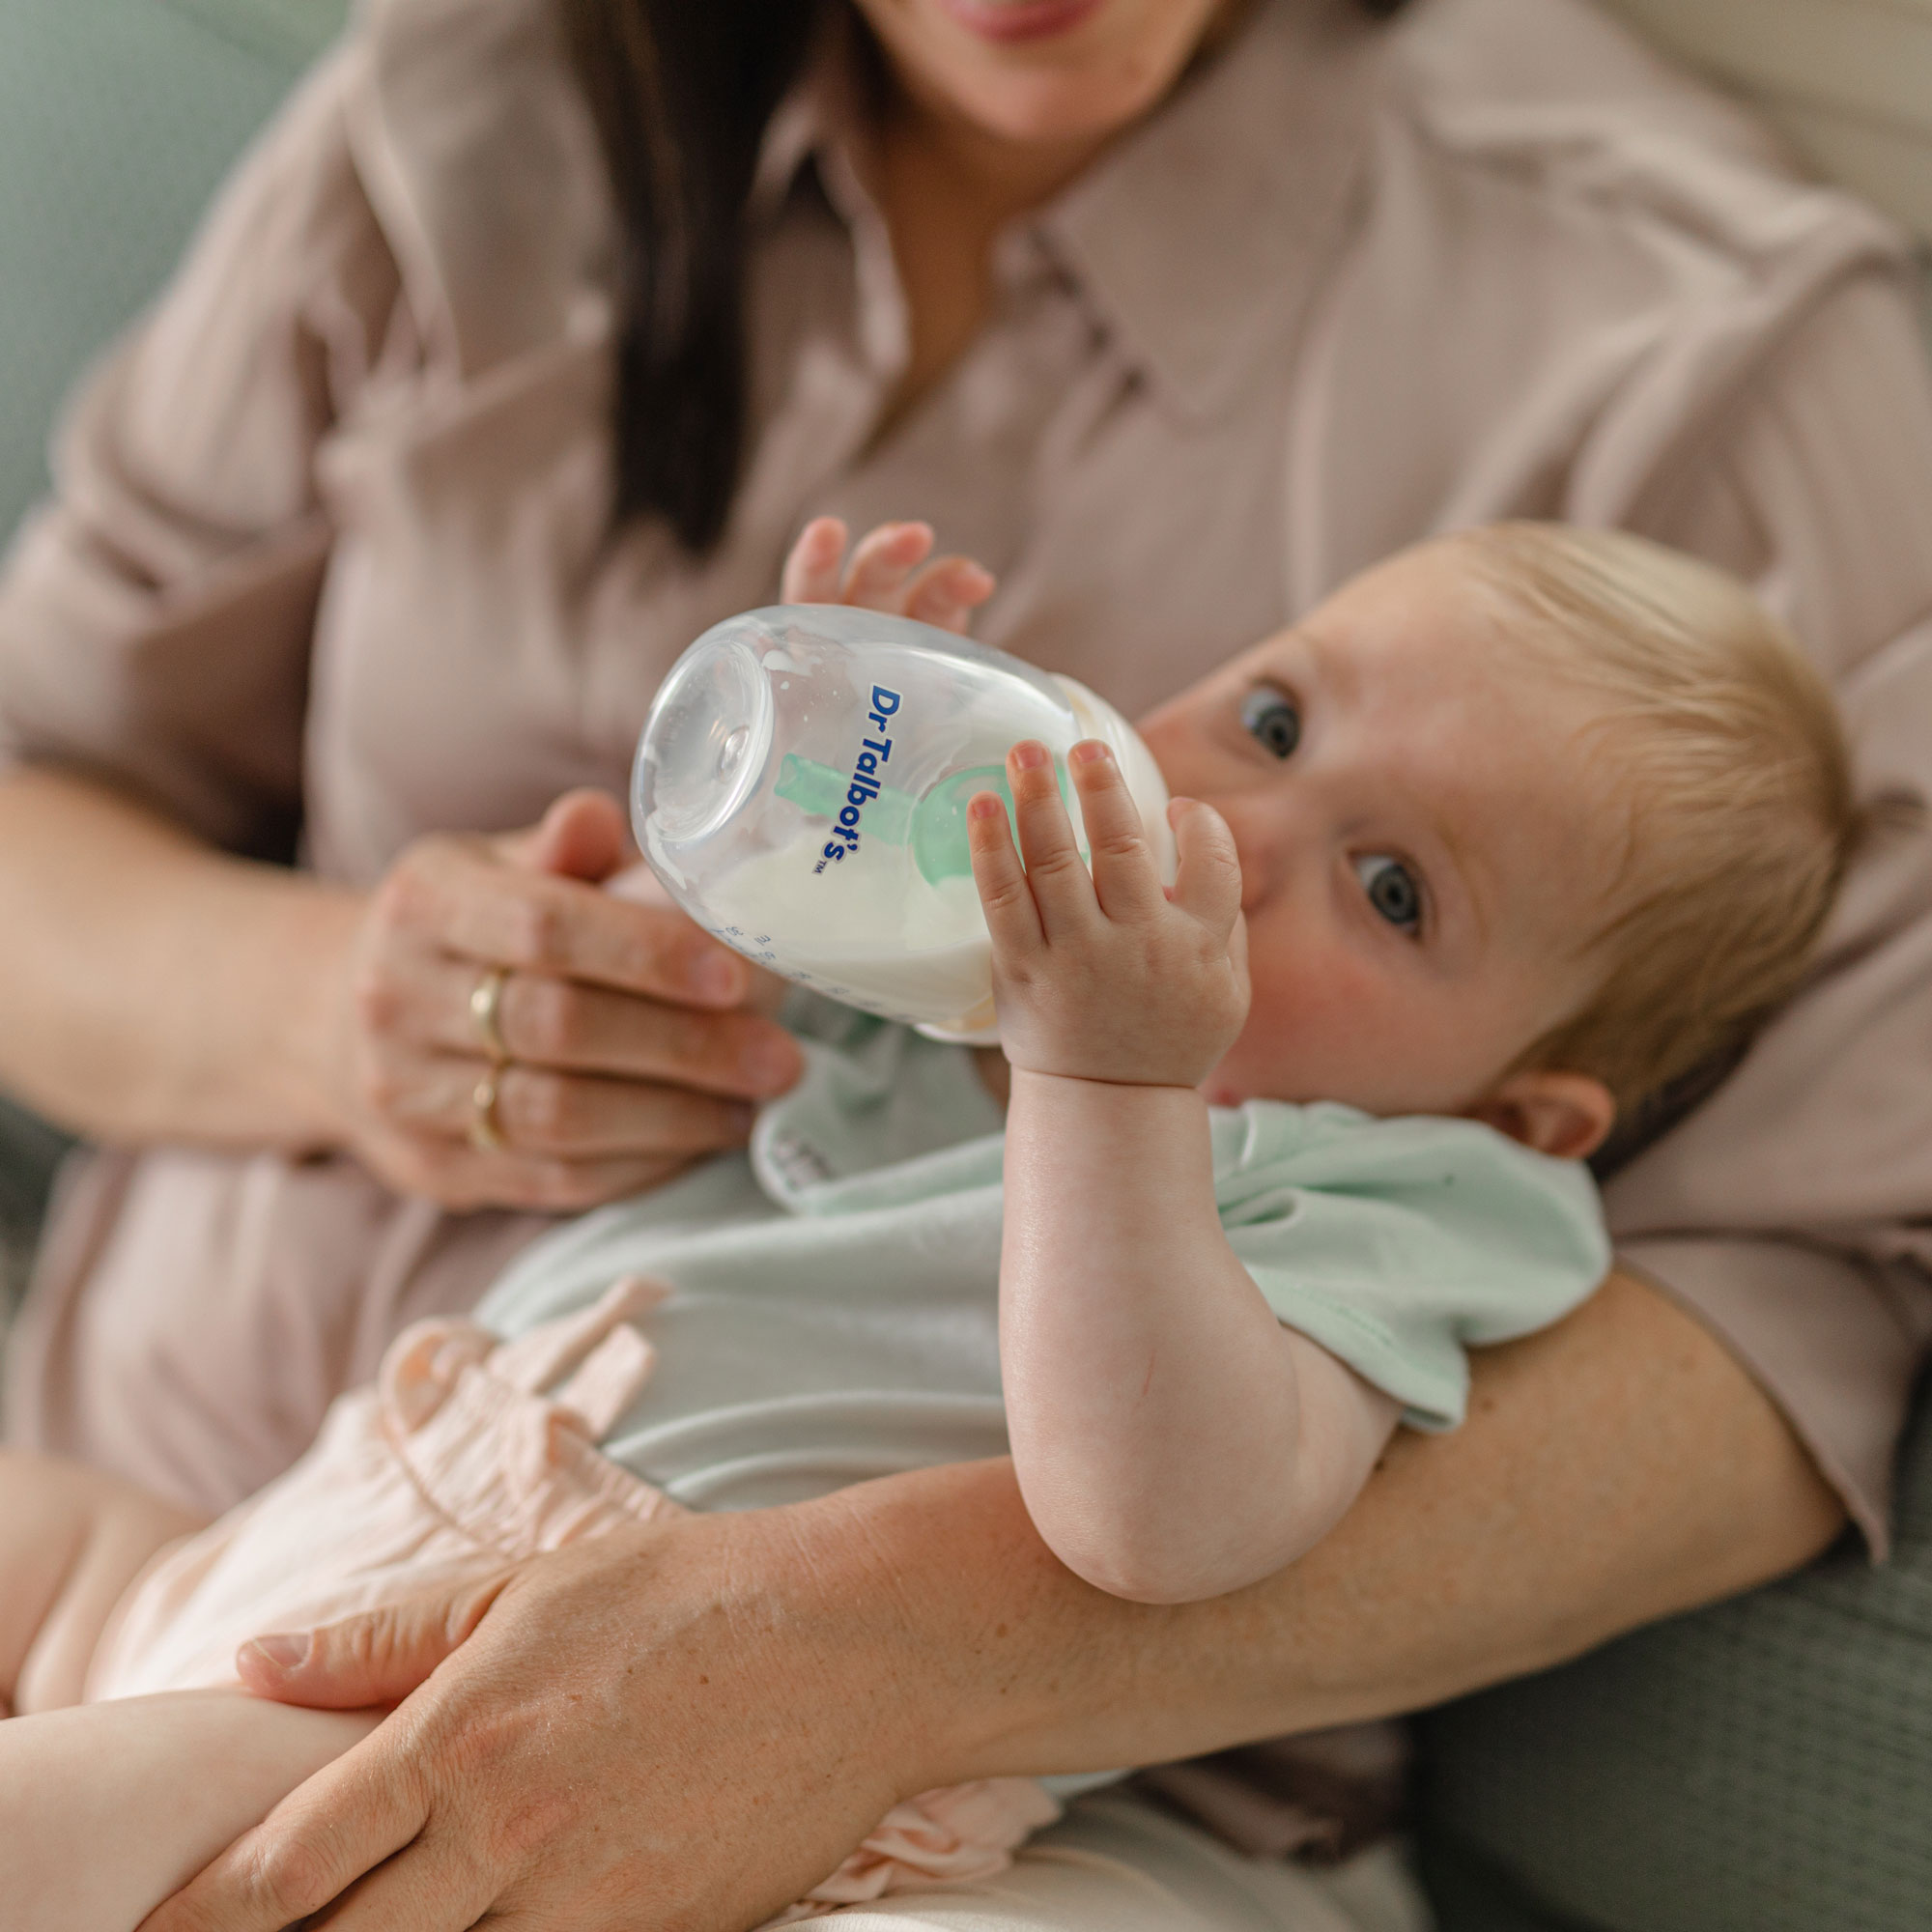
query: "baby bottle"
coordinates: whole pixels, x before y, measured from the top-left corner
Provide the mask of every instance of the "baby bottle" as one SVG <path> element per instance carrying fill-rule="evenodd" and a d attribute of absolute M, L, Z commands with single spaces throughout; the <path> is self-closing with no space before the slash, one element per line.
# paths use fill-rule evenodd
<path fill-rule="evenodd" d="M 659 690 L 633 768 L 633 823 L 645 859 L 680 905 L 706 929 L 749 958 L 842 1002 L 951 1040 L 995 1038 L 989 940 L 971 873 L 965 808 L 980 790 L 1006 798 L 1005 756 L 1016 740 L 1038 739 L 1052 752 L 1077 837 L 1083 837 L 1064 756 L 1083 737 L 1110 744 L 1168 881 L 1175 875 L 1166 786 L 1148 749 L 1116 710 L 1073 680 L 1046 674 L 1005 653 L 908 619 L 843 606 L 782 606 L 748 612 L 712 628 L 684 653 Z"/>

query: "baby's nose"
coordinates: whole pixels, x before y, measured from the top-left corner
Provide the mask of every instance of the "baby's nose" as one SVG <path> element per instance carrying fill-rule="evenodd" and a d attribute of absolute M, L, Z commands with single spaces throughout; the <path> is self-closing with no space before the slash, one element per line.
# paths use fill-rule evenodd
<path fill-rule="evenodd" d="M 1259 800 L 1249 795 L 1226 800 L 1208 800 L 1226 820 L 1234 839 L 1242 878 L 1242 910 L 1248 912 L 1275 892 L 1298 843 L 1292 818 L 1278 800 Z"/>

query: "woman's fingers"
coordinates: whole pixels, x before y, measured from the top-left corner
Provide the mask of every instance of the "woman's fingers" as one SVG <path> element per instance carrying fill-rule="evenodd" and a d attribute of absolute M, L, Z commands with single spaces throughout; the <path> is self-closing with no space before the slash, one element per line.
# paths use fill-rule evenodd
<path fill-rule="evenodd" d="M 393 1718 L 301 1785 L 179 1892 L 146 1918 L 137 1932 L 279 1932 L 323 1911 L 358 1878 L 413 1843 L 432 1813 L 424 1782 L 397 1767 L 400 1742 Z M 452 1917 L 452 1932 L 474 1921 Z M 428 1932 L 429 1922 L 409 1932 Z"/>
<path fill-rule="evenodd" d="M 369 1126 L 358 1141 L 358 1152 L 373 1171 L 397 1192 L 426 1198 L 455 1211 L 497 1207 L 545 1213 L 578 1212 L 621 1199 L 672 1179 L 698 1158 L 718 1150 L 710 1148 L 597 1159 L 541 1155 L 502 1146 L 495 1151 L 473 1147 L 467 1134 L 461 1136 L 441 1129 L 398 1128 L 380 1122 Z M 734 1145 L 742 1145 L 749 1132 L 749 1111 Z"/>
<path fill-rule="evenodd" d="M 1169 803 L 1170 821 L 1175 832 L 1179 864 L 1172 900 L 1208 927 L 1219 939 L 1229 939 L 1240 915 L 1242 884 L 1237 850 L 1226 821 L 1211 807 L 1193 799 L 1178 798 Z"/>
<path fill-rule="evenodd" d="M 283 1704 L 305 1704 L 309 1710 L 368 1710 L 379 1704 L 400 1704 L 477 1626 L 511 1573 L 501 1573 L 450 1590 L 428 1590 L 402 1602 L 311 1631 L 286 1631 L 250 1638 L 236 1653 L 236 1672 L 252 1692 Z"/>
<path fill-rule="evenodd" d="M 748 1105 L 680 1089 L 561 1073 L 511 1064 L 497 1074 L 496 1126 L 507 1151 L 521 1155 L 578 1161 L 646 1155 L 696 1155 L 743 1146 L 753 1119 Z M 467 1134 L 474 1106 L 472 1082 L 454 1122 L 459 1133 Z"/>
<path fill-rule="evenodd" d="M 374 1095 L 384 1116 L 399 1128 L 468 1144 L 478 1116 L 477 1089 L 487 1076 L 495 1083 L 489 1124 L 501 1144 L 499 1152 L 518 1158 L 582 1161 L 677 1155 L 686 1158 L 742 1145 L 753 1121 L 750 1104 L 668 1085 L 602 1079 L 512 1063 L 494 1068 L 484 1060 L 456 1056 L 426 1055 L 394 1070 L 391 1086 Z"/>
<path fill-rule="evenodd" d="M 371 913 L 377 943 L 391 935 L 474 959 L 480 969 L 497 966 L 593 983 L 651 998 L 709 1008 L 734 1007 L 744 996 L 749 976 L 742 962 L 680 913 L 635 903 L 575 879 L 512 867 L 475 841 L 431 838 L 413 848 L 378 888 Z"/>
<path fill-rule="evenodd" d="M 340 1096 L 346 1133 L 367 1165 L 390 1185 L 459 1209 L 491 1205 L 560 1211 L 594 1206 L 668 1177 L 701 1156 L 744 1144 L 753 1119 L 748 1101 L 786 1091 L 803 1066 L 797 1044 L 768 1016 L 742 1009 L 752 971 L 673 908 L 620 896 L 597 885 L 622 855 L 609 798 L 569 794 L 531 832 L 497 839 L 430 838 L 411 847 L 368 902 L 350 967 Z"/>
<path fill-rule="evenodd" d="M 313 1920 L 311 1932 L 468 1932 L 481 1924 L 505 1924 L 509 1915 L 489 1912 L 501 1881 L 468 1838 L 434 1818 L 402 1856 L 366 1874 L 344 1893 L 339 1903 Z M 585 1932 L 596 1922 L 586 1921 Z"/>
<path fill-rule="evenodd" d="M 714 1012 L 666 1005 L 554 977 L 509 972 L 502 976 L 495 1005 L 496 1042 L 506 1059 L 523 1065 L 646 1082 L 668 1082 L 731 1098 L 763 1099 L 786 1091 L 800 1071 L 797 1043 L 771 1020 L 747 1010 Z M 390 1034 L 413 1049 L 472 1056 L 489 1046 L 471 1006 L 479 988 L 488 996 L 488 972 L 472 961 L 443 957 L 416 961 L 391 982 L 384 1015 Z"/>
<path fill-rule="evenodd" d="M 832 1871 L 930 1758 L 925 1711 L 893 1646 L 910 1652 L 904 1622 L 877 1606 L 876 1579 L 810 1512 L 742 1511 L 666 1520 L 583 1540 L 516 1566 L 469 1633 L 382 1726 L 298 1792 L 152 1920 L 145 1932 L 279 1932 L 310 1909 L 336 1912 L 322 1923 L 357 1932 L 456 1932 L 474 1924 L 610 1932 L 620 1926 L 736 1927 L 761 1923 Z M 773 1831 L 772 1791 L 793 1794 Z M 266 1898 L 262 1873 L 274 1874 L 281 1900 Z"/>
<path fill-rule="evenodd" d="M 1112 920 L 1134 920 L 1154 917 L 1168 904 L 1157 867 L 1137 810 L 1112 752 L 1098 740 L 1087 740 L 1075 745 L 1068 753 L 1068 766 L 1081 807 L 1094 886 L 1102 911 Z"/>
<path fill-rule="evenodd" d="M 407 1702 L 472 1636 L 516 1573 L 508 1569 L 422 1593 L 392 1606 L 308 1632 L 263 1635 L 240 1647 L 235 1663 L 244 1685 L 258 1696 L 315 1709 L 355 1711 L 390 1703 L 402 1707 L 357 1746 L 303 1784 L 147 1921 L 140 1932 L 273 1932 L 314 1917 L 318 1927 L 382 1927 L 384 1932 L 462 1932 L 480 1918 L 499 1894 L 500 1877 L 486 1870 L 479 1850 L 442 1829 L 430 1802 L 431 1787 L 412 1770 L 411 1755 L 422 1747 L 422 1705 Z"/>
<path fill-rule="evenodd" d="M 1080 854 L 1060 790 L 1054 760 L 1043 744 L 1025 740 L 1012 748 L 1008 756 L 1008 775 L 1028 881 L 1048 943 L 1061 931 L 1066 931 L 1091 922 L 1098 909 L 1093 883 Z"/>
<path fill-rule="evenodd" d="M 633 854 L 624 809 L 608 791 L 582 786 L 557 797 L 535 827 L 489 839 L 485 844 L 510 865 L 526 872 L 554 875 L 601 885 L 619 872 Z"/>
<path fill-rule="evenodd" d="M 781 601 L 791 604 L 833 603 L 839 601 L 841 572 L 848 536 L 847 526 L 839 519 L 828 516 L 811 520 L 801 532 L 786 560 L 781 578 Z"/>
<path fill-rule="evenodd" d="M 423 1592 L 393 1605 L 310 1631 L 264 1634 L 242 1645 L 235 1658 L 238 1674 L 252 1692 L 277 1701 L 324 1710 L 356 1710 L 400 1703 L 472 1634 L 513 1573 L 506 1568 L 491 1576 Z"/>

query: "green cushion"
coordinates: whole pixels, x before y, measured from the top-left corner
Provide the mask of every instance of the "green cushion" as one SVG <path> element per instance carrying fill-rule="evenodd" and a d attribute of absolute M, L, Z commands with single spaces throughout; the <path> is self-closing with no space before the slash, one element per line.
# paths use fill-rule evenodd
<path fill-rule="evenodd" d="M 1424 1861 L 1445 1932 L 1925 1932 L 1932 1924 L 1932 1383 L 1926 1386 L 1904 1450 L 1894 1562 L 1875 1571 L 1849 1546 L 1803 1576 L 1743 1599 L 1638 1633 L 1572 1665 L 1448 1706 L 1422 1720 Z"/>
<path fill-rule="evenodd" d="M 150 298 L 187 241 L 200 211 L 237 156 L 308 63 L 340 31 L 348 0 L 0 0 L 0 543 L 46 484 L 43 446 L 60 399 L 83 367 Z"/>

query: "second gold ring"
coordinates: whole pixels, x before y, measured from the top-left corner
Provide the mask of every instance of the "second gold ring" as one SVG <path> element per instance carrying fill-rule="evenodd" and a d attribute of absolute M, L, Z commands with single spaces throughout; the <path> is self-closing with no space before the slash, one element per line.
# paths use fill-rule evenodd
<path fill-rule="evenodd" d="M 501 1152 L 507 1145 L 497 1116 L 499 1068 L 492 1067 L 477 1083 L 472 1092 L 468 1136 L 470 1146 L 480 1152 Z"/>

